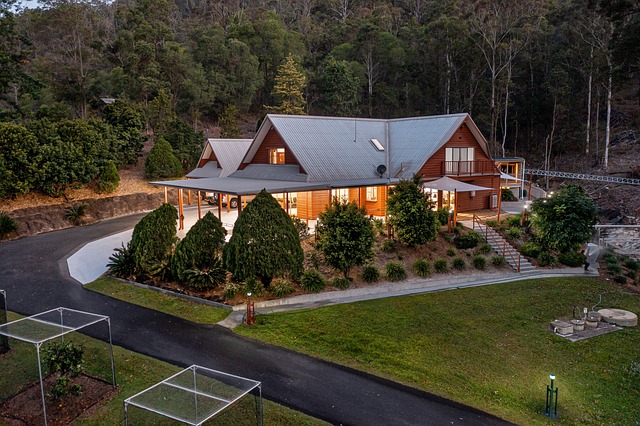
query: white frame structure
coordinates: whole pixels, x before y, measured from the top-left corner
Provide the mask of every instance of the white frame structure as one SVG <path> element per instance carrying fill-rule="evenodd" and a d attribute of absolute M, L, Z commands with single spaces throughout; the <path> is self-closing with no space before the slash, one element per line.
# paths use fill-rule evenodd
<path fill-rule="evenodd" d="M 259 392 L 259 404 L 260 426 L 263 419 L 261 382 L 196 365 L 193 365 L 124 400 L 124 414 L 125 426 L 129 425 L 128 409 L 129 405 L 193 426 L 201 425 L 217 415 L 257 388 Z M 177 407 L 172 404 L 182 404 L 187 410 Z"/>
<path fill-rule="evenodd" d="M 0 294 L 2 295 L 3 307 L 2 307 L 4 314 L 4 318 L 0 318 L 0 325 L 6 324 L 8 320 L 7 302 L 6 297 L 6 291 L 2 289 L 0 289 Z M 0 341 L 0 348 L 2 347 L 2 343 Z M 6 347 L 9 348 L 8 343 L 7 343 Z M 5 339 L 7 339 L 6 337 L 5 335 Z"/>
<path fill-rule="evenodd" d="M 47 414 L 40 353 L 41 346 L 48 341 L 60 337 L 64 340 L 64 335 L 74 332 L 103 321 L 107 322 L 109 334 L 110 355 L 113 387 L 116 383 L 110 320 L 108 316 L 100 315 L 68 308 L 60 307 L 0 325 L 0 334 L 20 341 L 35 344 L 37 355 L 44 421 L 45 426 L 47 425 Z"/>

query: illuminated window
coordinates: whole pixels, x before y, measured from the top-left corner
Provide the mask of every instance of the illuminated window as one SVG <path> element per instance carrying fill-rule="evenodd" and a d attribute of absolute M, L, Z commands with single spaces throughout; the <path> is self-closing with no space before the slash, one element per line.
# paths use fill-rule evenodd
<path fill-rule="evenodd" d="M 378 193 L 378 188 L 376 187 L 367 187 L 366 190 L 366 201 L 374 202 L 377 201 Z"/>
<path fill-rule="evenodd" d="M 453 147 L 449 148 L 446 148 L 445 152 L 446 172 L 450 174 L 473 173 L 474 149 L 473 147 Z"/>
<path fill-rule="evenodd" d="M 270 164 L 285 164 L 285 149 L 283 148 L 274 148 L 276 149 L 271 149 L 269 150 L 269 154 Z"/>
<path fill-rule="evenodd" d="M 349 189 L 347 188 L 343 188 L 341 189 L 334 189 L 331 191 L 332 199 L 336 199 L 340 202 L 343 203 L 347 203 L 349 200 Z"/>

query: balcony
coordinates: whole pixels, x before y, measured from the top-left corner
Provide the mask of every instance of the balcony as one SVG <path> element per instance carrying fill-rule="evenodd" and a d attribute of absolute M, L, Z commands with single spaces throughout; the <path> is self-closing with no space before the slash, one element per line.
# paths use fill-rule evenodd
<path fill-rule="evenodd" d="M 441 173 L 445 176 L 462 176 L 485 175 L 491 175 L 498 174 L 495 163 L 496 162 L 484 160 L 485 161 L 443 161 Z"/>

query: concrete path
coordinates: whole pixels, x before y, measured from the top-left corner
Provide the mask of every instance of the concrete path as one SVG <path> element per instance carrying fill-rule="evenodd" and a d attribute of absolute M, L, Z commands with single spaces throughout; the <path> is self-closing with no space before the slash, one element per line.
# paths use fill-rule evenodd
<path fill-rule="evenodd" d="M 223 327 L 198 324 L 118 300 L 86 290 L 67 274 L 67 257 L 89 243 L 100 239 L 105 235 L 116 235 L 132 228 L 143 215 L 135 215 L 86 226 L 66 229 L 17 240 L 0 243 L 0 281 L 7 294 L 8 309 L 23 315 L 30 315 L 58 307 L 64 307 L 102 314 L 111 317 L 113 344 L 183 367 L 196 364 L 261 381 L 266 398 L 334 424 L 355 425 L 502 425 L 508 423 L 489 414 L 392 381 L 236 335 Z M 106 340 L 106 330 L 88 329 L 90 335 Z"/>

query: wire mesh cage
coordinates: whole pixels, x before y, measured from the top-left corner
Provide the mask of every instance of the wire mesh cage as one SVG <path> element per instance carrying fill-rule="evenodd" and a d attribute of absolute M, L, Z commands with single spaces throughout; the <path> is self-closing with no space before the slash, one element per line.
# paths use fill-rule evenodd
<path fill-rule="evenodd" d="M 0 289 L 0 327 L 8 322 L 6 294 L 5 290 Z M 0 354 L 8 352 L 9 348 L 9 341 L 7 336 L 0 335 Z"/>

